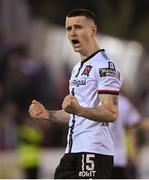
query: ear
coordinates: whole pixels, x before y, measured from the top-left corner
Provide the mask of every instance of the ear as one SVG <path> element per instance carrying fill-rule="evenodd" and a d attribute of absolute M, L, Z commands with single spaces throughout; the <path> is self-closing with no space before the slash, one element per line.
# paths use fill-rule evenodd
<path fill-rule="evenodd" d="M 91 37 L 94 37 L 96 35 L 97 31 L 97 27 L 98 26 L 94 25 L 93 24 L 92 29 Z"/>

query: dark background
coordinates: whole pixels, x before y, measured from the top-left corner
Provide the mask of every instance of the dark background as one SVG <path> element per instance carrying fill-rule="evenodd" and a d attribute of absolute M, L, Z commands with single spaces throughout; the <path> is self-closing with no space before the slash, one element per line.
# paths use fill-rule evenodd
<path fill-rule="evenodd" d="M 47 21 L 55 23 L 60 25 L 64 25 L 65 16 L 71 9 L 78 8 L 86 8 L 92 10 L 96 15 L 97 19 L 97 23 L 99 27 L 99 31 L 103 33 L 122 38 L 127 39 L 136 40 L 140 42 L 144 45 L 145 49 L 149 50 L 148 32 L 149 30 L 149 1 L 147 0 L 91 0 L 93 1 L 87 0 L 61 0 L 63 1 L 57 0 L 27 0 L 29 5 L 31 14 L 35 17 L 44 17 Z"/>

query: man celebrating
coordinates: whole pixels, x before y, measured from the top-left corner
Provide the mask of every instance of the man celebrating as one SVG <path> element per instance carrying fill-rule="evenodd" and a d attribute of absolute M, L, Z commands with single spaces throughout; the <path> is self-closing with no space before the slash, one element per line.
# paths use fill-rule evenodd
<path fill-rule="evenodd" d="M 69 87 L 70 94 L 66 96 L 62 104 L 62 110 L 52 111 L 47 110 L 40 102 L 33 100 L 29 110 L 31 117 L 39 119 L 49 119 L 49 121 L 62 121 L 64 122 L 69 120 L 69 128 L 67 141 L 67 145 L 64 156 L 62 158 L 55 172 L 54 178 L 58 179 L 87 178 L 110 178 L 111 176 L 113 165 L 113 144 L 110 126 L 110 122 L 114 122 L 117 117 L 118 109 L 118 98 L 120 87 L 122 82 L 118 67 L 108 56 L 105 52 L 105 50 L 99 47 L 96 40 L 96 35 L 97 29 L 94 15 L 91 11 L 83 9 L 74 9 L 66 17 L 65 24 L 68 38 L 75 52 L 80 54 L 81 61 L 76 64 L 72 71 Z"/>

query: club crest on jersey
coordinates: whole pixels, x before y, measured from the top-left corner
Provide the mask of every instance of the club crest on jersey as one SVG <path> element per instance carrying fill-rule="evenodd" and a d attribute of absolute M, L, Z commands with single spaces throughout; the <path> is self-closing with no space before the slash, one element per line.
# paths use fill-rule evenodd
<path fill-rule="evenodd" d="M 91 72 L 92 66 L 91 65 L 87 65 L 84 70 L 82 74 L 80 75 L 84 75 L 89 76 L 90 70 Z"/>

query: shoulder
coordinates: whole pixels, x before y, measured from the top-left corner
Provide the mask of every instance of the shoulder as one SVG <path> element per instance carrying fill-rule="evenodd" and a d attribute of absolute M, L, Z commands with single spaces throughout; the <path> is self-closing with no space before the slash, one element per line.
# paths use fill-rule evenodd
<path fill-rule="evenodd" d="M 114 69 L 112 68 L 117 69 L 119 69 L 119 67 L 117 63 L 108 55 L 104 49 L 100 51 L 96 54 L 96 55 L 93 60 L 93 62 L 96 66 L 94 67 L 101 68 L 109 68 Z"/>
<path fill-rule="evenodd" d="M 116 62 L 109 57 L 105 52 L 106 51 L 101 51 L 103 52 L 99 52 L 95 57 L 93 61 L 94 64 L 94 68 L 95 72 L 99 74 L 101 78 L 104 77 L 102 78 L 107 77 L 105 78 L 111 77 L 109 78 L 113 77 L 116 78 L 120 80 L 122 80 L 121 74 L 120 73 L 120 69 Z"/>

